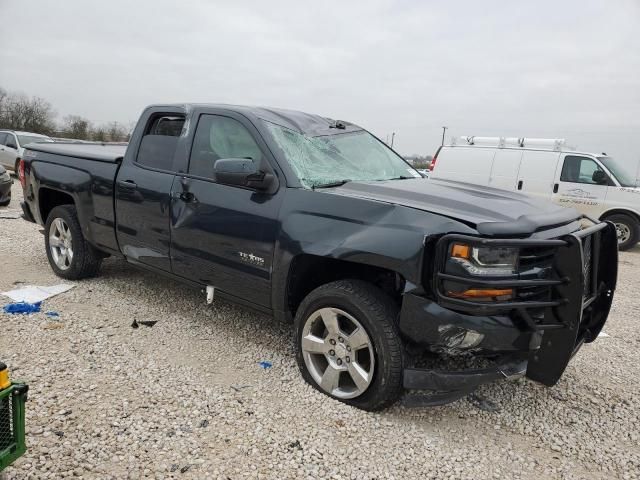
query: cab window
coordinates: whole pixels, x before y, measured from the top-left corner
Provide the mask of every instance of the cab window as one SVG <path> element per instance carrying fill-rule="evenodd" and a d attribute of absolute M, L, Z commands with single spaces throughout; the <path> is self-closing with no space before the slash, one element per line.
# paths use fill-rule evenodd
<path fill-rule="evenodd" d="M 598 176 L 606 177 L 606 174 L 594 160 L 588 157 L 574 156 L 567 156 L 565 157 L 560 180 L 566 182 L 588 184 L 603 184 L 597 180 Z M 596 172 L 602 172 L 597 175 Z"/>
<path fill-rule="evenodd" d="M 0 145 L 6 145 L 6 140 L 8 135 L 5 133 L 0 132 Z"/>
<path fill-rule="evenodd" d="M 214 179 L 214 165 L 217 159 L 238 158 L 252 159 L 257 165 L 261 165 L 263 156 L 261 151 L 251 133 L 238 121 L 229 117 L 214 115 L 202 115 L 199 121 L 194 137 L 189 164 L 189 173 L 197 176 Z"/>
<path fill-rule="evenodd" d="M 151 118 L 145 130 L 145 134 L 141 141 L 136 161 L 139 164 L 146 167 L 163 170 L 173 170 L 173 160 L 177 147 L 179 137 L 181 134 L 185 119 L 183 115 L 176 115 L 158 114 Z"/>

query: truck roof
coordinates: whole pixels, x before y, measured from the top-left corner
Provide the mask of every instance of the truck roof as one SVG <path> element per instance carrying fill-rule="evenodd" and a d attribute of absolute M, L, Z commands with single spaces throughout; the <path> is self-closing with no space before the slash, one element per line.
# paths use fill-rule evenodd
<path fill-rule="evenodd" d="M 181 104 L 162 104 L 152 105 L 148 108 L 176 107 L 185 109 L 187 111 L 198 108 L 203 109 L 209 108 L 214 109 L 227 110 L 239 113 L 253 120 L 258 119 L 273 123 L 298 132 L 312 136 L 325 135 L 347 131 L 362 130 L 362 128 L 352 123 L 321 116 L 321 115 L 307 113 L 299 111 L 277 108 L 227 104 L 203 103 L 185 103 Z"/>

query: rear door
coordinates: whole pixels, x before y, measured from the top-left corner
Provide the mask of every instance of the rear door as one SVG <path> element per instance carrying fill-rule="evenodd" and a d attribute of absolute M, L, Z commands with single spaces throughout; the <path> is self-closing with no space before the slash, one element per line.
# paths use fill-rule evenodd
<path fill-rule="evenodd" d="M 271 307 L 271 283 L 273 252 L 279 228 L 278 213 L 284 191 L 274 184 L 272 191 L 267 192 L 217 183 L 214 172 L 214 161 L 223 158 L 251 158 L 264 172 L 273 173 L 274 160 L 257 130 L 244 116 L 232 112 L 209 109 L 205 112 L 194 114 L 193 122 L 197 121 L 187 172 L 179 175 L 173 185 L 171 227 L 171 259 L 174 273 L 206 285 L 211 285 L 227 294 L 264 307 Z"/>
<path fill-rule="evenodd" d="M 121 251 L 129 260 L 167 271 L 171 271 L 170 252 L 170 200 L 171 190 L 175 175 L 174 159 L 185 118 L 184 113 L 165 111 L 149 115 L 141 136 L 135 140 L 139 146 L 137 150 L 133 147 L 132 153 L 128 152 L 118 174 L 116 184 L 116 206 L 117 237 Z"/>
<path fill-rule="evenodd" d="M 606 198 L 609 184 L 615 185 L 607 175 L 607 184 L 600 184 L 593 179 L 595 171 L 602 171 L 601 175 L 606 173 L 594 159 L 586 156 L 571 154 L 563 154 L 562 165 L 559 177 L 554 186 L 553 200 L 557 203 L 575 208 L 582 213 L 598 218 Z"/>
<path fill-rule="evenodd" d="M 522 155 L 516 188 L 516 190 L 525 193 L 541 198 L 550 199 L 553 193 L 554 185 L 560 152 L 548 151 L 525 150 Z"/>
<path fill-rule="evenodd" d="M 489 185 L 492 187 L 507 190 L 515 190 L 518 182 L 518 176 L 521 160 L 523 154 L 522 150 L 508 149 L 498 149 L 495 153 L 490 178 Z"/>

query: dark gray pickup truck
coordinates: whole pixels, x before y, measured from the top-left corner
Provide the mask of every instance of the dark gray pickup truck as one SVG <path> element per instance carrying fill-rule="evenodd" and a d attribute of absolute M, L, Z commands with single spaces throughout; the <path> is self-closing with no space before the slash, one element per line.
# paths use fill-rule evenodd
<path fill-rule="evenodd" d="M 97 274 L 103 257 L 112 256 L 205 290 L 209 298 L 225 298 L 295 323 L 298 364 L 305 380 L 319 390 L 346 403 L 368 410 L 382 409 L 397 400 L 405 390 L 421 391 L 405 397 L 414 403 L 438 404 L 462 397 L 484 382 L 525 375 L 548 386 L 555 384 L 582 343 L 594 341 L 608 317 L 617 276 L 617 245 L 614 225 L 592 221 L 574 211 L 514 193 L 448 181 L 425 180 L 397 154 L 365 130 L 353 124 L 299 112 L 235 105 L 155 105 L 145 109 L 127 147 L 92 145 L 38 144 L 30 145 L 18 169 L 24 192 L 24 218 L 45 226 L 45 245 L 51 268 L 62 278 L 79 279 Z"/>

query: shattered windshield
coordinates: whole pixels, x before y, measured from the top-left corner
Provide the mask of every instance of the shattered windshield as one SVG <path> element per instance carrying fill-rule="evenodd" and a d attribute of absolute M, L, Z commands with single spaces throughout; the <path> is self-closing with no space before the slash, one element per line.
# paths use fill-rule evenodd
<path fill-rule="evenodd" d="M 420 177 L 420 174 L 411 167 L 400 157 L 369 133 L 362 130 L 325 136 L 311 137 L 267 121 L 263 121 L 283 152 L 289 164 L 305 188 L 339 185 L 347 181 L 378 181 L 394 179 Z"/>

